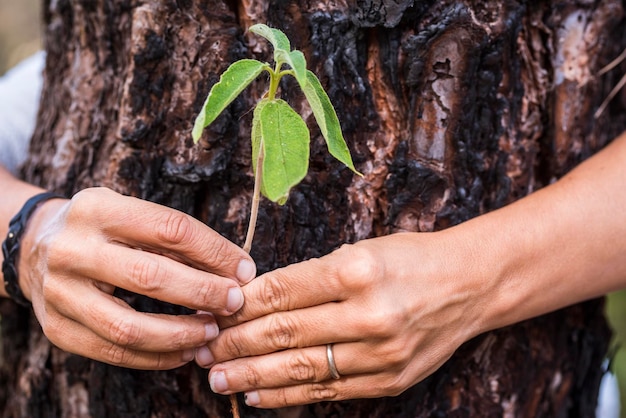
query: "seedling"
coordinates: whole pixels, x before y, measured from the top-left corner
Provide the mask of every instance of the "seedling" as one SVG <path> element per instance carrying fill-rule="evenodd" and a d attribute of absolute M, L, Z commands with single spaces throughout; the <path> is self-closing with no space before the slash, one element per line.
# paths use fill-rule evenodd
<path fill-rule="evenodd" d="M 280 80 L 287 75 L 294 77 L 305 96 L 327 145 L 329 153 L 357 174 L 361 175 L 355 168 L 343 136 L 338 118 L 329 98 L 315 74 L 307 69 L 304 54 L 298 50 L 291 50 L 290 42 L 282 31 L 260 24 L 254 24 L 249 31 L 268 40 L 274 48 L 274 67 L 254 59 L 242 59 L 230 65 L 210 91 L 202 109 L 195 121 L 192 133 L 194 142 L 198 142 L 204 128 L 211 124 L 228 105 L 253 81 L 265 70 L 269 75 L 269 89 L 254 108 L 251 134 L 252 150 L 252 162 L 255 181 L 250 217 L 244 250 L 250 251 L 256 223 L 261 193 L 270 200 L 281 205 L 287 201 L 290 190 L 304 178 L 308 170 L 310 147 L 310 133 L 304 120 L 288 103 L 277 97 Z M 234 417 L 239 417 L 236 397 L 231 395 Z"/>

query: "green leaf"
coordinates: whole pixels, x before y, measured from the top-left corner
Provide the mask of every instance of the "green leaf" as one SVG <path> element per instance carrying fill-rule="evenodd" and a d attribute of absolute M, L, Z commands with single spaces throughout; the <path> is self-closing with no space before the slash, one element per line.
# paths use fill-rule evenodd
<path fill-rule="evenodd" d="M 281 51 L 277 51 L 275 55 L 278 62 L 285 63 L 289 65 L 292 69 L 294 73 L 295 77 L 300 85 L 306 85 L 307 81 L 306 66 L 306 60 L 304 55 L 300 50 L 295 50 L 288 53 Z"/>
<path fill-rule="evenodd" d="M 217 117 L 263 70 L 267 65 L 257 60 L 247 59 L 243 59 L 232 64 L 220 77 L 220 79 L 211 89 L 201 111 L 197 117 L 192 131 L 192 135 L 194 142 L 198 142 L 201 136 L 203 129 L 214 121 Z"/>
<path fill-rule="evenodd" d="M 269 101 L 263 105 L 259 112 L 261 143 L 263 147 L 264 156 L 262 170 L 262 192 L 268 199 L 283 205 L 287 199 L 290 189 L 299 183 L 305 176 L 308 170 L 308 166 L 310 142 L 310 134 L 305 122 L 286 102 L 280 99 Z"/>
<path fill-rule="evenodd" d="M 289 56 L 290 60 L 288 63 L 292 68 L 300 85 L 307 85 L 307 65 L 305 57 L 303 53 L 299 50 L 295 50 L 290 52 Z"/>
<path fill-rule="evenodd" d="M 272 45 L 274 49 L 274 58 L 277 63 L 279 61 L 277 55 L 280 51 L 285 51 L 285 53 L 289 53 L 290 49 L 291 49 L 290 42 L 286 35 L 281 31 L 277 29 L 271 28 L 264 24 L 255 24 L 249 28 L 249 31 L 262 37 L 268 40 Z"/>
<path fill-rule="evenodd" d="M 355 168 L 347 145 L 343 137 L 340 124 L 334 108 L 329 98 L 316 75 L 307 69 L 307 84 L 299 83 L 307 99 L 327 145 L 329 152 L 337 159 L 358 175 L 362 175 Z"/>

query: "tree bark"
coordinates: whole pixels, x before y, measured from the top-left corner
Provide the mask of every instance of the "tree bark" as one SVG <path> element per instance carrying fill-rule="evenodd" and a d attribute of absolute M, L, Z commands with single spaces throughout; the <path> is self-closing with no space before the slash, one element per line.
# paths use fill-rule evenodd
<path fill-rule="evenodd" d="M 190 139 L 192 123 L 210 87 L 232 61 L 246 57 L 270 61 L 268 45 L 245 32 L 258 21 L 284 30 L 323 82 L 336 108 L 362 179 L 325 155 L 323 139 L 308 116 L 313 135 L 310 171 L 303 183 L 294 189 L 285 207 L 262 201 L 252 254 L 261 272 L 328 253 L 341 244 L 400 231 L 430 231 L 442 229 L 503 206 L 559 178 L 626 128 L 626 98 L 616 98 L 598 119 L 592 115 L 626 69 L 625 64 L 599 78 L 596 72 L 626 47 L 624 3 L 618 0 L 506 1 L 407 1 L 371 0 L 315 2 L 300 0 L 263 1 L 125 0 L 60 0 L 44 2 L 47 58 L 42 104 L 24 176 L 29 181 L 70 196 L 85 187 L 102 186 L 189 212 L 237 243 L 243 243 L 253 185 L 250 157 L 251 107 L 267 88 L 261 78 L 217 120 L 196 147 Z M 592 301 L 475 338 L 462 347 L 440 370 L 399 397 L 316 404 L 305 408 L 311 416 L 382 417 L 593 417 L 609 335 L 600 301 Z M 228 400 L 210 393 L 204 370 L 191 365 L 167 372 L 136 371 L 113 367 L 62 352 L 47 342 L 34 318 L 8 301 L 2 304 L 3 362 L 1 371 L 0 402 L 5 417 L 228 417 Z M 136 309 L 184 314 L 187 310 L 119 291 Z M 294 83 L 284 81 L 280 95 L 306 115 L 311 115 Z M 274 412 L 244 408 L 244 416 L 272 416 Z"/>

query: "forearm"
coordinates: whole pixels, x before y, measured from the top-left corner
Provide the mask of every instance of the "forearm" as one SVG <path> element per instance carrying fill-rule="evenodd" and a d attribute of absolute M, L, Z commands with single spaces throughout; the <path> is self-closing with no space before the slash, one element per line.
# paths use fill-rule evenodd
<path fill-rule="evenodd" d="M 211 389 L 222 394 L 245 392 L 248 405 L 269 408 L 325 400 L 393 396 L 427 377 L 445 362 L 464 342 L 480 333 L 527 319 L 626 286 L 626 220 L 623 215 L 626 204 L 626 136 L 622 136 L 604 151 L 580 166 L 563 180 L 502 209 L 439 232 L 394 234 L 345 245 L 328 255 L 268 272 L 243 287 L 246 302 L 236 316 L 221 319 L 221 330 L 217 339 L 198 351 L 196 358 L 200 365 L 210 368 Z M 342 378 L 335 380 L 331 371 L 331 360 Z M 296 364 L 298 373 L 275 373 L 279 370 L 293 370 Z"/>
<path fill-rule="evenodd" d="M 7 234 L 9 221 L 21 208 L 28 199 L 38 193 L 43 192 L 43 190 L 39 188 L 19 180 L 14 177 L 0 165 L 0 190 L 3 190 L 0 194 L 0 241 L 5 239 Z M 0 295 L 7 296 L 4 286 L 4 278 L 0 270 Z M 0 260 L 3 260 L 3 256 L 0 253 Z"/>
<path fill-rule="evenodd" d="M 458 227 L 458 232 L 469 242 L 479 242 L 472 265 L 486 291 L 484 316 L 480 327 L 483 331 L 507 325 L 589 299 L 626 286 L 626 172 L 626 134 L 623 134 L 604 150 L 582 164 L 558 182 L 502 209 L 468 222 Z"/>

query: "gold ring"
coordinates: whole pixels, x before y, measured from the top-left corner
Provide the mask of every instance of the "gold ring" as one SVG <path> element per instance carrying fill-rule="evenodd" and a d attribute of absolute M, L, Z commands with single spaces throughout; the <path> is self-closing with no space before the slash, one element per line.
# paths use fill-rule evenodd
<path fill-rule="evenodd" d="M 337 369 L 334 358 L 333 351 L 332 346 L 333 348 L 333 344 L 331 343 L 326 345 L 326 351 L 327 359 L 331 377 L 336 380 L 340 379 L 341 377 Z"/>

